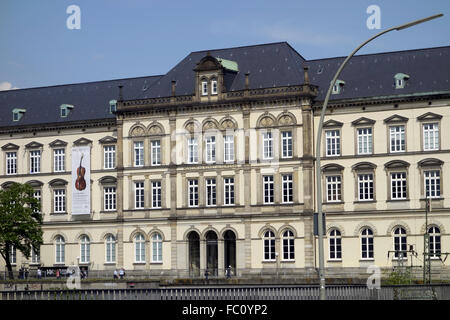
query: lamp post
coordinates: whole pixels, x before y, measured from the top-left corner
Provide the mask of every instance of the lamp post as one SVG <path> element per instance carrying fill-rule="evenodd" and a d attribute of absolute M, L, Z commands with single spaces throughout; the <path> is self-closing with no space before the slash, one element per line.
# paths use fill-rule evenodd
<path fill-rule="evenodd" d="M 316 174 L 317 196 L 318 222 L 319 252 L 319 268 L 320 290 L 320 300 L 326 300 L 325 287 L 324 260 L 323 235 L 323 227 L 322 196 L 321 174 L 320 157 L 321 138 L 324 118 L 327 106 L 332 89 L 337 79 L 344 67 L 353 55 L 366 44 L 378 37 L 393 30 L 399 31 L 430 20 L 444 16 L 441 14 L 437 14 L 432 16 L 431 16 L 387 29 L 373 36 L 358 46 L 344 61 L 339 68 L 331 82 L 326 95 L 322 108 L 317 134 L 316 145 L 316 161 L 315 166 Z"/>

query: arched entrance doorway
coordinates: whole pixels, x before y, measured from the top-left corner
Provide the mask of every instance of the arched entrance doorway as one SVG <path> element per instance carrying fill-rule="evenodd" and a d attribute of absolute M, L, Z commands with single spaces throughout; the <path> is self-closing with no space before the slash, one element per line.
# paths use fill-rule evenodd
<path fill-rule="evenodd" d="M 208 231 L 205 236 L 206 240 L 206 262 L 207 262 L 206 266 L 211 276 L 217 276 L 218 272 L 218 239 L 217 234 L 213 231 Z"/>
<path fill-rule="evenodd" d="M 234 274 L 236 274 L 236 236 L 234 232 L 230 230 L 227 230 L 224 234 L 224 270 L 225 270 L 230 266 L 233 273 Z"/>
<path fill-rule="evenodd" d="M 198 233 L 194 231 L 191 231 L 188 235 L 189 257 L 189 275 L 192 276 L 196 277 L 200 276 L 200 239 Z"/>

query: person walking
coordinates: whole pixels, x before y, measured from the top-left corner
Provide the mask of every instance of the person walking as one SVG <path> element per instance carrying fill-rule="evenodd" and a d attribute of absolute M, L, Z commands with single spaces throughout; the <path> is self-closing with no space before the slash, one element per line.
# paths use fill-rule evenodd
<path fill-rule="evenodd" d="M 123 268 L 121 268 L 119 272 L 120 279 L 123 279 L 125 275 L 125 272 Z"/>
<path fill-rule="evenodd" d="M 118 279 L 118 272 L 116 268 L 113 273 L 113 279 Z"/>
<path fill-rule="evenodd" d="M 229 279 L 231 278 L 231 265 L 229 265 L 226 269 L 226 278 Z"/>

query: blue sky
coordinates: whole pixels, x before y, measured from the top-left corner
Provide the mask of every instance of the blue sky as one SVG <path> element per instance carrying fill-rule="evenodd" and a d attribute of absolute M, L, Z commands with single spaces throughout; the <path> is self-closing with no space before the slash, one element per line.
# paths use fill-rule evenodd
<path fill-rule="evenodd" d="M 450 45 L 450 0 L 360 0 L 328 1 L 280 0 L 276 1 L 254 0 L 241 1 L 167 0 L 44 0 L 40 1 L 10 0 L 0 0 L 0 89 L 34 87 L 162 74 L 167 72 L 190 52 L 194 51 L 286 41 L 307 59 L 314 59 L 347 55 L 360 43 L 383 29 L 437 13 L 444 13 L 444 17 L 400 32 L 391 32 L 369 44 L 359 53 L 373 53 Z M 365 24 L 369 15 L 365 12 L 369 5 L 378 5 L 381 10 L 381 30 L 369 30 Z M 69 30 L 65 24 L 70 15 L 65 12 L 69 5 L 78 5 L 81 11 L 81 30 Z"/>

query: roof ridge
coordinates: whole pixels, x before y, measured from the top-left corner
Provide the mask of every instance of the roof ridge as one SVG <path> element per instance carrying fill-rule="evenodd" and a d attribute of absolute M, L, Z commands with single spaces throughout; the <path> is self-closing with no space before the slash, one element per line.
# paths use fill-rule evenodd
<path fill-rule="evenodd" d="M 450 48 L 450 46 L 437 46 L 439 47 L 421 48 L 415 49 L 411 49 L 392 51 L 385 52 L 371 53 L 355 55 L 354 57 L 369 56 L 380 55 L 396 53 L 408 52 L 419 51 L 430 50 L 446 48 Z M 304 61 L 308 62 L 324 60 L 329 60 L 342 58 L 346 58 L 346 56 L 334 56 L 336 57 L 323 58 L 306 60 Z"/>
<path fill-rule="evenodd" d="M 198 53 L 212 51 L 218 51 L 234 49 L 246 48 L 253 47 L 263 46 L 279 44 L 286 44 L 290 45 L 285 41 L 282 41 L 278 42 L 266 43 L 251 45 L 240 46 L 224 48 L 214 49 L 209 49 L 194 51 L 191 52 L 191 54 L 194 53 Z"/>

